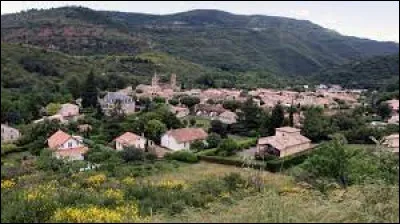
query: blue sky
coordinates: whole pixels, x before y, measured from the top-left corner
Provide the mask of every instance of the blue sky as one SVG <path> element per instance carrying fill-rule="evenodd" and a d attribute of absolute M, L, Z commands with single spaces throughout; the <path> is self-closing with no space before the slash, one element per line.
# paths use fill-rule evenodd
<path fill-rule="evenodd" d="M 268 1 L 262 2 L 240 1 L 192 1 L 148 2 L 134 1 L 130 2 L 114 1 L 110 2 L 94 1 L 22 1 L 1 1 L 1 14 L 17 12 L 33 8 L 47 8 L 64 6 L 69 5 L 78 5 L 87 7 L 98 10 L 105 10 L 131 12 L 138 12 L 156 14 L 168 14 L 196 9 L 217 9 L 239 14 L 249 15 L 254 14 L 289 17 L 293 18 L 309 20 L 324 27 L 333 29 L 345 35 L 355 36 L 384 41 L 394 41 L 399 42 L 399 1 L 382 1 L 370 2 L 364 1 L 310 2 L 299 1 L 287 2 L 280 2 Z"/>

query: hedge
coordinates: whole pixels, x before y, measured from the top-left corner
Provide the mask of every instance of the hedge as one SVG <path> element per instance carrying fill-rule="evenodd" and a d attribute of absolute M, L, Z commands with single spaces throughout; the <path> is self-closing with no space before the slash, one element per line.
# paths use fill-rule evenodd
<path fill-rule="evenodd" d="M 1 147 L 1 156 L 7 155 L 13 153 L 25 151 L 25 149 L 12 144 L 2 144 Z"/>
<path fill-rule="evenodd" d="M 274 159 L 266 161 L 254 161 L 250 164 L 246 164 L 255 169 L 263 169 L 272 172 L 278 172 L 292 167 L 298 165 L 302 163 L 311 155 L 315 152 L 315 150 L 312 150 L 290 156 L 284 158 Z M 226 165 L 230 165 L 240 167 L 244 166 L 244 161 L 236 158 L 223 157 L 217 156 L 199 156 L 199 159 L 203 161 L 221 164 Z"/>
<path fill-rule="evenodd" d="M 179 151 L 175 152 L 166 154 L 164 158 L 168 160 L 174 160 L 182 162 L 191 163 L 195 163 L 199 162 L 199 157 L 193 153 L 188 151 Z"/>
<path fill-rule="evenodd" d="M 210 149 L 199 151 L 201 152 L 196 153 L 196 155 L 201 156 L 212 156 L 216 155 L 217 150 L 219 149 L 216 148 L 212 148 L 214 149 Z"/>

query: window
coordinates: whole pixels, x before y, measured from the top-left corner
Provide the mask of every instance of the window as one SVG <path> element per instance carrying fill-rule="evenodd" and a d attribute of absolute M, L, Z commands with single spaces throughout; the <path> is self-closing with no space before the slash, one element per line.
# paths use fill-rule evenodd
<path fill-rule="evenodd" d="M 68 148 L 72 148 L 73 144 L 72 142 L 68 142 Z"/>

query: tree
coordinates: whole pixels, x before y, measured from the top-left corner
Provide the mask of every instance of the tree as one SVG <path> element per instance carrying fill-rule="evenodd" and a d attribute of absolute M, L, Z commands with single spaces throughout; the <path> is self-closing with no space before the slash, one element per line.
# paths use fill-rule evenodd
<path fill-rule="evenodd" d="M 241 107 L 241 111 L 242 112 L 238 113 L 239 119 L 239 125 L 243 127 L 243 132 L 246 133 L 250 133 L 250 131 L 258 131 L 260 128 L 263 122 L 263 112 L 261 108 L 260 108 L 254 103 L 252 98 L 249 98 Z"/>
<path fill-rule="evenodd" d="M 329 119 L 323 115 L 323 111 L 320 108 L 312 107 L 305 112 L 305 118 L 303 128 L 304 135 L 309 138 L 314 142 L 318 142 L 322 140 L 327 140 L 329 139 L 329 135 L 332 134 L 332 128 Z"/>
<path fill-rule="evenodd" d="M 190 121 L 190 126 L 193 127 L 195 126 L 197 122 L 195 118 L 191 118 Z"/>
<path fill-rule="evenodd" d="M 283 126 L 285 118 L 284 115 L 284 109 L 281 104 L 277 104 L 273 109 L 272 111 L 271 122 L 271 126 L 274 130 Z"/>
<path fill-rule="evenodd" d="M 166 101 L 166 99 L 162 97 L 157 96 L 155 97 L 154 97 L 153 101 L 158 104 L 164 104 Z"/>
<path fill-rule="evenodd" d="M 224 101 L 223 106 L 224 108 L 233 112 L 234 112 L 241 106 L 239 101 L 233 100 L 226 100 L 228 101 Z"/>
<path fill-rule="evenodd" d="M 209 131 L 212 132 L 213 132 L 218 134 L 224 138 L 227 136 L 227 129 L 226 125 L 221 122 L 220 120 L 212 120 L 211 122 L 211 126 Z"/>
<path fill-rule="evenodd" d="M 303 166 L 307 173 L 309 173 L 312 178 L 330 178 L 336 180 L 341 186 L 346 187 L 348 183 L 348 175 L 350 164 L 347 153 L 345 149 L 345 145 L 347 141 L 343 136 L 339 135 L 335 135 L 332 141 L 328 143 L 323 145 L 310 157 L 305 161 Z"/>
<path fill-rule="evenodd" d="M 161 137 L 167 130 L 167 128 L 165 124 L 158 120 L 149 120 L 145 126 L 145 133 L 148 138 L 158 144 L 161 142 Z"/>
<path fill-rule="evenodd" d="M 168 103 L 174 106 L 177 106 L 179 104 L 179 100 L 175 98 L 173 98 L 169 100 Z"/>
<path fill-rule="evenodd" d="M 390 116 L 392 112 L 392 110 L 390 106 L 386 103 L 382 103 L 378 106 L 377 110 L 377 114 L 382 117 L 383 120 L 385 120 L 390 117 Z"/>
<path fill-rule="evenodd" d="M 219 147 L 217 151 L 219 155 L 224 156 L 230 156 L 234 154 L 236 150 L 240 149 L 239 148 L 239 144 L 238 146 L 237 142 L 232 139 L 228 138 L 228 139 L 223 140 Z"/>
<path fill-rule="evenodd" d="M 57 103 L 51 103 L 46 106 L 46 111 L 49 116 L 51 116 L 57 114 L 58 112 L 61 108 L 61 104 Z"/>
<path fill-rule="evenodd" d="M 294 113 L 298 112 L 297 111 L 296 107 L 294 107 L 293 103 L 288 110 L 289 110 L 289 126 L 294 127 Z"/>
<path fill-rule="evenodd" d="M 143 161 L 144 161 L 145 157 L 145 153 L 142 149 L 132 148 L 134 147 L 129 147 L 125 149 L 121 152 L 121 158 L 126 162 Z"/>
<path fill-rule="evenodd" d="M 96 108 L 96 107 L 98 103 L 98 90 L 96 86 L 96 82 L 95 77 L 93 71 L 91 71 L 88 76 L 84 85 L 82 96 L 82 106 L 85 108 Z"/>
<path fill-rule="evenodd" d="M 208 147 L 209 148 L 217 148 L 220 144 L 222 140 L 221 136 L 219 134 L 215 133 L 211 133 L 211 135 L 210 133 L 207 139 Z"/>
<path fill-rule="evenodd" d="M 200 99 L 198 97 L 186 96 L 185 96 L 180 99 L 180 101 L 181 103 L 187 106 L 187 107 L 192 109 L 194 106 L 200 103 Z"/>
<path fill-rule="evenodd" d="M 75 76 L 73 76 L 67 80 L 66 83 L 66 87 L 68 90 L 72 95 L 75 99 L 80 97 L 81 91 L 81 84 L 77 77 Z"/>

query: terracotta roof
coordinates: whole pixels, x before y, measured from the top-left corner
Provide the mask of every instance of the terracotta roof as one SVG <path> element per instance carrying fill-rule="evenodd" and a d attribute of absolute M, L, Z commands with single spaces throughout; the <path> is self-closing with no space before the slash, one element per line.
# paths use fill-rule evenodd
<path fill-rule="evenodd" d="M 60 130 L 59 130 L 48 139 L 48 144 L 49 148 L 53 149 L 56 148 L 61 145 L 68 141 L 68 140 L 72 138 L 72 136 Z"/>
<path fill-rule="evenodd" d="M 87 147 L 77 147 L 79 148 L 74 148 L 68 149 L 58 150 L 54 152 L 57 156 L 62 157 L 72 157 L 79 156 L 85 153 L 89 150 Z"/>
<path fill-rule="evenodd" d="M 290 127 L 282 127 L 280 128 L 276 128 L 276 131 L 284 132 L 289 133 L 294 133 L 299 132 L 302 130 Z"/>
<path fill-rule="evenodd" d="M 115 141 L 120 142 L 121 144 L 128 145 L 132 145 L 136 143 L 134 142 L 141 140 L 139 139 L 144 139 L 144 138 L 135 134 L 130 132 L 126 132 L 126 133 L 115 139 Z"/>
<path fill-rule="evenodd" d="M 304 144 L 309 143 L 312 141 L 307 138 L 301 135 L 287 135 L 283 136 L 273 136 L 259 139 L 258 144 L 263 145 L 268 145 L 268 144 L 274 147 L 279 150 L 284 150 L 289 147 Z"/>
<path fill-rule="evenodd" d="M 168 131 L 166 134 L 172 137 L 179 143 L 190 142 L 198 140 L 203 140 L 207 138 L 209 136 L 208 135 L 203 129 L 199 128 L 182 128 L 184 129 L 179 129 Z"/>

